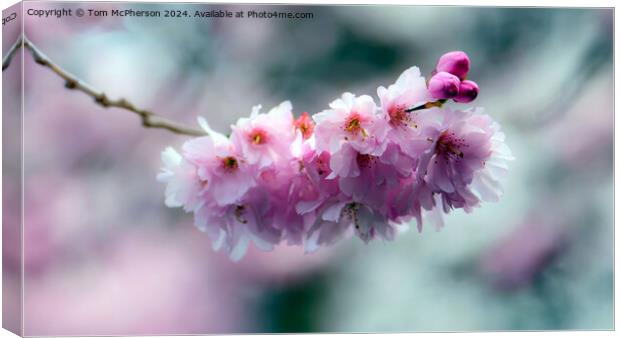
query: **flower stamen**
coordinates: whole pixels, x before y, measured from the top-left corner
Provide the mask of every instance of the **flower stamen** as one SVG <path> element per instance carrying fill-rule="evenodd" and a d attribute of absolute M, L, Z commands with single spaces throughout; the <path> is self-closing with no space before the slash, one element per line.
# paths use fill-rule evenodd
<path fill-rule="evenodd" d="M 360 228 L 358 220 L 357 212 L 359 208 L 359 204 L 355 202 L 354 202 L 347 204 L 343 209 L 341 213 L 341 217 L 346 217 L 352 221 L 356 229 Z"/>
<path fill-rule="evenodd" d="M 266 143 L 267 141 L 267 133 L 262 130 L 254 130 L 251 134 L 250 132 L 249 138 L 250 142 L 256 145 L 260 145 Z"/>
<path fill-rule="evenodd" d="M 299 118 L 294 121 L 294 127 L 298 129 L 301 133 L 304 139 L 307 139 L 311 137 L 313 133 L 314 129 L 314 124 L 312 120 L 309 116 L 307 112 L 303 112 Z"/>
<path fill-rule="evenodd" d="M 362 127 L 362 118 L 356 113 L 352 113 L 347 119 L 345 122 L 344 126 L 344 130 L 349 133 L 353 135 L 357 135 L 357 134 L 361 133 L 363 137 L 367 137 L 368 136 L 368 132 Z"/>
<path fill-rule="evenodd" d="M 369 168 L 373 167 L 376 161 L 377 157 L 367 154 L 360 154 L 358 153 L 356 158 L 358 166 L 361 168 Z"/>
<path fill-rule="evenodd" d="M 391 106 L 388 110 L 388 114 L 390 118 L 390 123 L 394 126 L 398 126 L 400 125 L 405 126 L 409 125 L 411 121 L 411 117 L 406 110 L 404 106 L 400 106 L 396 105 L 397 106 Z M 415 124 L 414 127 L 418 127 Z"/>
<path fill-rule="evenodd" d="M 467 147 L 463 139 L 459 139 L 454 137 L 454 133 L 443 132 L 440 136 L 437 143 L 437 153 L 460 158 L 464 158 L 464 154 L 460 147 Z"/>
<path fill-rule="evenodd" d="M 243 224 L 245 224 L 248 222 L 243 216 L 243 215 L 245 211 L 245 207 L 242 205 L 237 205 L 234 211 L 235 217 L 237 221 Z"/>
<path fill-rule="evenodd" d="M 222 159 L 222 166 L 225 171 L 230 172 L 234 172 L 238 169 L 239 165 L 238 160 L 234 157 L 232 156 L 228 156 Z"/>

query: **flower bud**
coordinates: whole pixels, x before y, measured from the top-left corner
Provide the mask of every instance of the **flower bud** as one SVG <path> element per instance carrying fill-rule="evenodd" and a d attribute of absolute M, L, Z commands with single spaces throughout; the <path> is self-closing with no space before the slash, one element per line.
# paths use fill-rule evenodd
<path fill-rule="evenodd" d="M 440 57 L 436 66 L 436 72 L 447 72 L 454 75 L 458 77 L 462 80 L 466 77 L 470 69 L 470 62 L 469 58 L 465 52 L 459 51 L 453 51 L 444 54 Z"/>
<path fill-rule="evenodd" d="M 431 95 L 432 96 L 437 99 L 447 99 L 452 98 L 458 95 L 459 91 L 460 81 L 458 77 L 449 73 L 445 72 L 438 72 L 429 80 L 428 85 L 428 89 Z"/>
<path fill-rule="evenodd" d="M 466 80 L 461 82 L 459 89 L 458 95 L 453 100 L 460 103 L 467 103 L 475 100 L 478 95 L 479 91 L 478 85 L 474 81 Z"/>

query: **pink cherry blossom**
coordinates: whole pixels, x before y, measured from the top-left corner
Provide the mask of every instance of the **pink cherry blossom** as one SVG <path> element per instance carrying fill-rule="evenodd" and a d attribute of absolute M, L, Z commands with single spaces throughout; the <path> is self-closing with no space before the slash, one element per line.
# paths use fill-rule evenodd
<path fill-rule="evenodd" d="M 249 118 L 240 118 L 233 127 L 230 138 L 212 130 L 203 118 L 197 121 L 209 135 L 186 141 L 180 153 L 169 147 L 162 154 L 163 168 L 157 179 L 167 184 L 165 204 L 170 207 L 182 207 L 193 214 L 196 227 L 208 234 L 215 250 L 226 252 L 233 261 L 241 259 L 252 242 L 260 250 L 271 250 L 280 243 L 304 246 L 307 253 L 354 235 L 366 243 L 375 240 L 392 240 L 415 219 L 419 232 L 427 221 L 439 229 L 444 226 L 443 215 L 455 208 L 470 212 L 484 202 L 497 201 L 502 193 L 500 181 L 507 172 L 507 162 L 513 159 L 498 124 L 480 109 L 462 110 L 442 107 L 447 98 L 454 98 L 455 103 L 472 101 L 478 94 L 478 86 L 471 80 L 460 81 L 456 75 L 441 71 L 433 76 L 427 85 L 418 68 L 413 66 L 402 73 L 394 84 L 376 89 L 382 106 L 378 107 L 371 96 L 345 93 L 326 109 L 312 116 L 305 112 L 294 120 L 291 103 L 285 101 L 265 114 L 260 113 L 261 106 L 255 106 Z M 445 55 L 438 65 L 438 70 L 451 67 L 463 77 L 469 69 L 469 58 L 464 72 L 463 54 Z"/>
<path fill-rule="evenodd" d="M 196 167 L 183 158 L 177 151 L 170 147 L 163 151 L 161 156 L 164 164 L 162 171 L 157 177 L 159 181 L 167 183 L 165 197 L 166 195 L 165 204 L 169 207 L 183 207 L 187 212 L 191 212 L 195 210 L 204 202 L 199 196 L 204 188 L 201 184 L 196 172 Z"/>
<path fill-rule="evenodd" d="M 331 245 L 342 239 L 350 236 L 354 234 L 367 243 L 371 240 L 376 238 L 380 238 L 392 241 L 401 228 L 394 224 L 390 223 L 384 215 L 364 204 L 356 202 L 347 202 L 334 199 L 324 205 L 319 212 L 319 216 L 314 224 L 308 233 L 308 240 L 306 243 L 306 251 L 310 252 L 314 251 L 323 246 Z"/>
<path fill-rule="evenodd" d="M 242 151 L 247 161 L 251 165 L 257 165 L 259 169 L 265 168 L 275 162 L 288 160 L 288 149 L 294 137 L 293 130 L 293 123 L 292 106 L 288 100 L 275 107 L 265 114 L 260 113 L 261 105 L 253 107 L 252 112 L 249 118 L 240 118 L 236 124 L 232 127 L 232 133 L 231 138 L 236 147 Z"/>
<path fill-rule="evenodd" d="M 440 197 L 435 202 L 447 211 L 451 208 L 462 208 L 468 212 L 479 205 L 479 201 L 497 201 L 502 192 L 499 180 L 507 172 L 507 161 L 513 159 L 510 150 L 504 145 L 504 135 L 500 130 L 500 126 L 480 109 L 464 111 L 434 108 L 430 111 L 441 119 L 441 124 L 429 127 L 429 139 L 432 139 L 433 145 L 422 157 L 418 172 L 430 189 Z"/>
<path fill-rule="evenodd" d="M 195 226 L 208 234 L 212 241 L 214 250 L 221 250 L 227 253 L 234 262 L 242 258 L 251 242 L 259 249 L 266 251 L 272 250 L 274 245 L 280 241 L 280 233 L 278 229 L 274 228 L 272 220 L 269 216 L 270 206 L 268 196 L 259 189 L 254 189 L 244 195 L 242 200 L 234 204 L 223 206 L 212 204 L 205 204 L 195 212 Z"/>
<path fill-rule="evenodd" d="M 252 168 L 236 146 L 232 143 L 228 141 L 222 142 L 217 142 L 210 136 L 205 136 L 188 141 L 183 146 L 183 155 L 185 159 L 196 167 L 197 180 L 204 188 L 205 193 L 219 205 L 226 205 L 237 202 L 255 183 L 254 172 Z"/>
<path fill-rule="evenodd" d="M 272 166 L 263 170 L 258 180 L 258 184 L 257 189 L 264 193 L 264 198 L 269 204 L 269 212 L 263 217 L 269 217 L 274 228 L 282 232 L 282 239 L 286 240 L 290 245 L 298 245 L 302 243 L 305 232 L 312 221 L 312 215 L 301 215 L 295 209 L 295 205 L 299 200 L 316 198 L 316 189 L 313 185 L 309 184 L 301 172 L 303 169 L 298 160 L 291 160 L 286 165 Z"/>
<path fill-rule="evenodd" d="M 390 85 L 386 88 L 381 86 L 376 90 L 381 102 L 381 108 L 385 118 L 388 120 L 393 127 L 415 127 L 415 123 L 411 119 L 410 113 L 405 110 L 421 105 L 434 100 L 426 88 L 426 81 L 420 74 L 419 67 L 411 67 L 402 73 L 398 78 L 394 84 Z"/>
<path fill-rule="evenodd" d="M 385 203 L 388 191 L 398 186 L 401 178 L 405 178 L 412 175 L 414 171 L 413 161 L 409 157 L 400 155 L 398 146 L 394 144 L 390 144 L 382 156 L 376 156 L 358 153 L 355 158 L 355 163 L 359 172 L 358 176 L 350 177 L 341 177 L 338 181 L 341 192 L 355 201 L 364 203 L 375 208 L 381 208 Z"/>
<path fill-rule="evenodd" d="M 346 177 L 359 175 L 359 171 L 354 163 L 357 153 L 367 154 L 377 156 L 382 154 L 387 144 L 385 140 L 389 127 L 386 121 L 377 114 L 377 108 L 373 99 L 367 95 L 357 97 L 350 93 L 344 93 L 341 98 L 334 101 L 330 104 L 330 108 L 312 116 L 316 124 L 315 130 L 317 152 L 327 151 L 333 155 L 329 166 L 334 172 L 334 176 Z"/>
<path fill-rule="evenodd" d="M 314 127 L 315 125 L 313 121 L 310 117 L 307 112 L 303 112 L 301 116 L 293 122 L 294 128 L 295 126 L 296 131 L 300 132 L 303 138 L 303 139 L 307 139 L 311 138 L 314 134 Z"/>
<path fill-rule="evenodd" d="M 418 107 L 435 100 L 430 94 L 426 87 L 426 80 L 421 76 L 418 67 L 411 67 L 401 74 L 395 83 L 386 88 L 382 86 L 376 90 L 381 102 L 381 114 L 383 118 L 389 122 L 390 127 L 387 134 L 388 141 L 398 145 L 402 152 L 413 158 L 419 157 L 427 142 L 420 137 L 421 127 L 425 124 L 420 119 L 418 112 L 408 112 L 407 110 L 413 108 Z M 399 154 L 393 153 L 393 157 Z"/>

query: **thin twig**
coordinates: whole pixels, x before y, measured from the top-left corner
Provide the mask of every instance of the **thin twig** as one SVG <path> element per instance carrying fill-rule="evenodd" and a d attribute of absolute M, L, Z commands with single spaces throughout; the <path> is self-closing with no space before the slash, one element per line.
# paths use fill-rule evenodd
<path fill-rule="evenodd" d="M 411 112 L 423 109 L 428 109 L 434 107 L 440 107 L 448 100 L 444 99 L 440 99 L 440 100 L 432 102 L 430 102 L 417 106 L 406 109 L 405 112 Z"/>
<path fill-rule="evenodd" d="M 2 68 L 3 72 L 9 66 L 12 59 L 20 47 L 23 47 L 30 52 L 35 62 L 48 68 L 60 77 L 65 81 L 65 87 L 71 90 L 78 90 L 93 98 L 97 104 L 105 108 L 114 107 L 126 110 L 137 114 L 141 119 L 143 127 L 148 128 L 152 128 L 165 129 L 177 134 L 193 136 L 204 136 L 208 134 L 205 131 L 189 127 L 162 117 L 150 111 L 138 108 L 128 101 L 122 98 L 114 100 L 109 99 L 105 93 L 90 86 L 53 62 L 30 41 L 25 35 L 21 35 L 17 40 L 3 60 Z"/>
<path fill-rule="evenodd" d="M 7 54 L 4 58 L 2 64 L 2 69 L 3 71 L 8 68 L 12 59 L 19 48 L 22 47 L 23 40 L 21 34 L 16 41 L 14 43 L 9 50 Z"/>

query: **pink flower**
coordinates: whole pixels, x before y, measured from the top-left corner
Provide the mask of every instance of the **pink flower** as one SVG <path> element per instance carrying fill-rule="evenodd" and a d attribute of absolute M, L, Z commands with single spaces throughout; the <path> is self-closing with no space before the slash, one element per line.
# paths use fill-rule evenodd
<path fill-rule="evenodd" d="M 408 177 L 412 175 L 415 169 L 413 162 L 409 157 L 400 155 L 399 147 L 395 144 L 390 144 L 382 156 L 376 156 L 358 153 L 355 158 L 355 165 L 359 174 L 353 177 L 342 177 L 338 180 L 340 191 L 345 195 L 355 201 L 363 203 L 377 209 L 385 208 L 384 207 L 387 196 L 389 190 L 397 187 L 400 183 L 400 179 Z"/>
<path fill-rule="evenodd" d="M 305 239 L 308 230 L 315 221 L 317 216 L 317 209 L 329 199 L 339 194 L 338 184 L 336 180 L 327 179 L 331 172 L 329 165 L 330 160 L 329 153 L 325 152 L 318 154 L 311 146 L 313 142 L 304 141 L 305 151 L 298 156 L 296 164 L 299 172 L 295 175 L 291 177 L 287 192 L 286 199 L 282 199 L 280 205 L 285 206 L 284 217 L 281 222 L 287 230 L 284 231 L 283 237 L 287 240 L 289 244 L 301 244 Z M 311 137 L 308 141 L 312 141 L 315 137 Z"/>
<path fill-rule="evenodd" d="M 435 203 L 448 212 L 450 208 L 462 208 L 468 212 L 478 205 L 480 201 L 497 201 L 502 192 L 499 180 L 507 171 L 507 161 L 514 159 L 504 143 L 504 135 L 500 130 L 499 125 L 479 109 L 463 111 L 434 108 L 429 113 L 435 114 L 439 119 L 440 124 L 433 126 L 429 125 L 428 132 L 429 138 L 433 144 L 422 158 L 418 170 L 418 174 L 434 193 L 438 193 Z"/>
<path fill-rule="evenodd" d="M 429 219 L 429 211 L 437 210 L 433 198 L 433 192 L 424 181 L 420 181 L 414 176 L 408 178 L 399 180 L 399 185 L 389 190 L 386 197 L 385 213 L 389 220 L 398 224 L 407 223 L 414 219 L 416 220 L 418 232 L 422 232 L 423 219 Z"/>
<path fill-rule="evenodd" d="M 200 184 L 200 180 L 197 175 L 195 166 L 184 159 L 177 151 L 170 147 L 163 151 L 161 156 L 164 166 L 160 174 L 156 178 L 161 182 L 167 183 L 165 195 L 165 204 L 169 207 L 183 207 L 185 211 L 190 212 L 198 208 L 204 201 L 199 197 L 204 187 Z"/>
<path fill-rule="evenodd" d="M 305 243 L 305 252 L 313 252 L 322 246 L 327 246 L 332 245 L 343 238 L 351 236 L 353 231 L 351 225 L 351 217 L 347 218 L 341 217 L 341 211 L 346 204 L 335 199 L 323 206 L 319 211 L 320 216 L 318 217 L 308 233 L 307 241 Z"/>
<path fill-rule="evenodd" d="M 317 188 L 320 197 L 315 200 L 309 201 L 308 202 L 316 206 L 321 202 L 325 200 L 329 197 L 334 196 L 339 194 L 338 182 L 329 178 L 331 174 L 331 170 L 328 164 L 332 161 L 328 152 L 316 153 L 308 154 L 302 159 L 303 168 L 302 172 L 308 179 L 310 183 Z M 298 212 L 303 213 L 312 208 L 305 205 L 300 205 L 301 201 L 297 206 Z"/>
<path fill-rule="evenodd" d="M 385 120 L 379 117 L 376 105 L 371 97 L 366 95 L 358 97 L 350 93 L 344 93 L 341 98 L 332 102 L 329 109 L 314 115 L 313 118 L 317 124 L 315 130 L 317 151 L 321 152 L 326 151 L 332 154 L 330 166 L 333 171 L 334 177 L 339 176 L 345 177 L 359 174 L 354 163 L 357 153 L 367 154 L 378 156 L 382 154 L 386 146 L 385 138 L 389 127 Z"/>
<path fill-rule="evenodd" d="M 418 67 L 411 67 L 401 74 L 394 84 L 388 86 L 388 88 L 381 86 L 376 90 L 381 102 L 381 107 L 385 117 L 394 128 L 399 127 L 415 127 L 415 123 L 411 119 L 410 113 L 406 112 L 407 109 L 422 105 L 434 99 L 427 89 L 425 79 L 420 74 Z"/>
<path fill-rule="evenodd" d="M 460 103 L 468 103 L 476 99 L 479 93 L 479 87 L 474 81 L 466 80 L 461 82 L 459 89 L 459 94 L 453 100 Z"/>
<path fill-rule="evenodd" d="M 272 226 L 282 232 L 282 239 L 287 241 L 290 245 L 297 245 L 302 243 L 304 234 L 312 220 L 310 215 L 307 217 L 296 212 L 295 205 L 299 199 L 312 199 L 316 196 L 315 187 L 307 182 L 301 172 L 303 168 L 298 159 L 293 159 L 286 164 L 282 164 L 278 166 L 271 166 L 263 170 L 259 176 L 257 190 L 264 194 L 264 198 L 269 204 L 269 210 L 262 218 L 269 218 Z"/>
<path fill-rule="evenodd" d="M 293 124 L 296 130 L 301 133 L 303 139 L 308 139 L 314 135 L 314 126 L 315 126 L 314 122 L 310 117 L 307 112 L 303 112 L 299 118 L 294 120 Z"/>
<path fill-rule="evenodd" d="M 355 234 L 365 242 L 375 239 L 391 240 L 414 218 L 421 232 L 423 220 L 429 221 L 438 229 L 443 227 L 443 214 L 458 207 L 470 212 L 483 201 L 497 201 L 501 193 L 500 179 L 507 171 L 506 161 L 513 159 L 498 124 L 480 110 L 453 110 L 436 107 L 428 108 L 430 101 L 440 99 L 431 105 L 441 106 L 448 97 L 458 102 L 470 102 L 478 95 L 478 87 L 473 81 L 461 80 L 456 75 L 441 71 L 433 76 L 427 86 L 417 67 L 411 67 L 401 74 L 394 84 L 376 89 L 382 105 L 379 110 L 371 96 L 346 93 L 330 104 L 330 108 L 311 117 L 305 112 L 294 120 L 289 101 L 285 101 L 265 114 L 259 114 L 260 106 L 254 106 L 250 118 L 242 118 L 233 126 L 231 139 L 212 130 L 203 118 L 198 121 L 209 135 L 185 142 L 181 155 L 169 147 L 161 154 L 164 165 L 158 179 L 166 183 L 166 204 L 194 213 L 195 225 L 211 238 L 215 250 L 223 250 L 234 260 L 241 259 L 251 242 L 259 249 L 267 250 L 284 241 L 291 245 L 302 245 L 309 251 L 331 244 L 348 235 Z M 445 68 L 463 77 L 469 69 L 469 60 L 463 64 L 463 53 L 444 55 L 438 65 L 438 70 Z"/>
<path fill-rule="evenodd" d="M 453 51 L 444 54 L 440 57 L 437 64 L 435 68 L 436 72 L 446 72 L 454 75 L 458 77 L 459 79 L 464 80 L 468 73 L 470 69 L 470 60 L 466 53 L 461 51 Z"/>
<path fill-rule="evenodd" d="M 432 76 L 428 83 L 428 89 L 433 98 L 440 99 L 448 99 L 453 98 L 459 94 L 460 81 L 458 77 L 452 74 L 445 72 L 439 72 Z"/>
<path fill-rule="evenodd" d="M 289 184 L 285 188 L 271 193 L 270 197 L 274 202 L 274 221 L 275 227 L 282 230 L 282 239 L 290 245 L 301 245 L 304 241 L 307 231 L 314 222 L 316 217 L 316 212 L 312 209 L 314 205 L 320 204 L 325 197 L 322 195 L 317 186 L 312 183 L 307 175 L 300 174 L 292 177 Z M 301 213 L 296 206 L 301 203 L 306 203 L 308 209 Z"/>
<path fill-rule="evenodd" d="M 257 247 L 264 250 L 270 250 L 274 244 L 279 242 L 279 231 L 271 226 L 271 222 L 267 215 L 270 211 L 267 196 L 260 189 L 254 188 L 260 179 L 256 173 L 255 167 L 249 165 L 243 155 L 227 137 L 211 129 L 203 118 L 198 120 L 209 136 L 196 138 L 186 142 L 183 146 L 182 156 L 171 148 L 167 148 L 162 155 L 165 166 L 157 178 L 168 183 L 166 191 L 166 205 L 171 206 L 183 206 L 185 210 L 194 212 L 195 224 L 201 231 L 206 231 L 213 242 L 214 250 L 225 250 L 235 261 L 243 256 L 250 242 L 254 242 Z"/>
<path fill-rule="evenodd" d="M 312 252 L 322 246 L 332 245 L 339 240 L 354 233 L 366 243 L 378 237 L 387 240 L 393 240 L 399 230 L 397 226 L 390 224 L 386 217 L 380 213 L 366 205 L 356 202 L 347 202 L 334 199 L 324 205 L 319 212 L 320 215 L 308 233 L 308 239 L 306 243 L 306 252 Z"/>
<path fill-rule="evenodd" d="M 255 185 L 255 172 L 242 155 L 234 144 L 227 140 L 222 142 L 215 141 L 211 135 L 194 139 L 187 142 L 183 145 L 183 157 L 197 168 L 197 176 L 199 184 L 203 186 L 205 193 L 219 205 L 228 205 L 237 202 L 251 187 Z"/>
<path fill-rule="evenodd" d="M 273 220 L 270 216 L 271 207 L 267 194 L 259 189 L 254 189 L 243 196 L 243 199 L 234 204 L 222 206 L 215 204 L 205 204 L 195 212 L 195 226 L 201 230 L 207 232 L 213 244 L 213 249 L 217 251 L 221 250 L 227 253 L 233 261 L 239 261 L 245 254 L 251 241 L 258 249 L 266 251 L 272 250 L 274 245 L 280 241 L 280 231 L 273 226 Z"/>
<path fill-rule="evenodd" d="M 261 105 L 253 107 L 252 112 L 249 118 L 240 118 L 236 124 L 232 126 L 232 133 L 231 138 L 236 147 L 243 153 L 249 165 L 257 165 L 260 170 L 276 162 L 288 160 L 289 156 L 288 149 L 294 137 L 292 107 L 288 100 L 275 107 L 265 114 L 260 114 Z"/>
<path fill-rule="evenodd" d="M 421 127 L 424 127 L 424 121 L 420 120 L 418 112 L 408 112 L 405 110 L 420 106 L 434 100 L 427 89 L 424 77 L 420 76 L 420 70 L 416 67 L 411 67 L 401 74 L 395 83 L 386 88 L 382 86 L 376 90 L 381 102 L 381 115 L 389 123 L 390 127 L 387 136 L 388 141 L 392 142 L 398 145 L 403 152 L 413 158 L 419 157 L 426 146 L 428 142 L 420 138 Z"/>
<path fill-rule="evenodd" d="M 300 160 L 314 156 L 316 149 L 316 138 L 314 132 L 315 124 L 305 111 L 300 117 L 293 122 L 295 136 L 290 146 L 290 152 L 293 158 Z"/>

